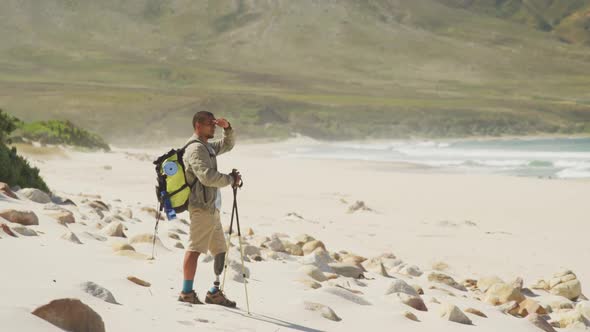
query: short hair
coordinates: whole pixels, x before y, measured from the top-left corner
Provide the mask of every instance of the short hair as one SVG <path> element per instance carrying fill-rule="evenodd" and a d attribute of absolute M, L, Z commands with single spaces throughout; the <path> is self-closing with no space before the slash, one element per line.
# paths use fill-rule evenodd
<path fill-rule="evenodd" d="M 213 113 L 206 111 L 200 111 L 194 114 L 192 122 L 194 130 L 195 129 L 197 123 L 202 123 L 211 118 L 215 118 L 214 117 Z"/>

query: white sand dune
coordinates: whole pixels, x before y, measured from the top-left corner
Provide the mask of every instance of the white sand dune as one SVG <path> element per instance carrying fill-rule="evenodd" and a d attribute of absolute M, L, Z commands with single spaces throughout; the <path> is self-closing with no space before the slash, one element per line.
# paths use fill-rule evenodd
<path fill-rule="evenodd" d="M 368 258 L 391 252 L 408 265 L 415 265 L 424 273 L 418 277 L 403 275 L 391 268 L 387 269 L 393 277 L 421 287 L 428 312 L 417 311 L 385 293 L 393 279 L 368 271 L 362 280 L 343 277 L 322 282 L 319 289 L 309 289 L 301 283 L 301 257 L 263 250 L 263 262 L 246 262 L 250 272 L 248 288 L 252 316 L 247 314 L 244 285 L 228 277 L 226 294 L 238 302 L 239 309 L 233 310 L 211 305 L 187 306 L 176 301 L 182 281 L 182 249 L 174 247 L 178 241 L 168 236 L 170 229 L 186 244 L 188 227 L 178 220 L 161 222 L 155 260 L 146 260 L 151 254 L 151 243 L 133 243 L 136 253 L 116 254 L 112 245 L 126 243 L 136 235 L 153 233 L 155 217 L 141 208 L 155 206 L 155 173 L 150 159 L 166 151 L 128 151 L 120 148 L 108 153 L 65 152 L 65 156 L 28 156 L 55 193 L 78 204 L 59 206 L 73 212 L 77 222 L 63 226 L 51 216 L 53 204 L 43 204 L 0 196 L 0 209 L 32 210 L 39 218 L 39 225 L 26 227 L 38 232 L 38 236 L 10 236 L 0 230 L 0 331 L 56 331 L 60 329 L 31 314 L 34 309 L 55 299 L 78 298 L 102 316 L 107 331 L 318 331 L 541 331 L 526 319 L 502 313 L 496 307 L 478 300 L 474 291 L 462 291 L 427 280 L 434 264 L 442 262 L 448 266 L 444 272 L 459 281 L 495 275 L 508 282 L 522 276 L 525 288 L 566 268 L 574 271 L 584 292 L 590 289 L 590 265 L 586 256 L 590 253 L 590 181 L 550 180 L 487 175 L 442 174 L 405 167 L 366 162 L 282 159 L 271 154 L 280 143 L 237 145 L 232 152 L 219 158 L 221 171 L 241 170 L 245 185 L 237 194 L 242 232 L 252 227 L 255 236 L 243 236 L 252 245 L 257 237 L 284 234 L 283 239 L 294 243 L 297 235 L 306 233 L 322 241 L 329 252 L 346 251 Z M 97 198 L 110 206 L 107 217 L 129 208 L 134 216 L 123 220 L 126 238 L 106 236 L 98 227 L 107 225 L 86 203 Z M 451 303 L 463 310 L 470 307 L 482 311 L 488 318 L 467 314 L 474 325 L 464 325 L 442 319 L 438 313 L 444 303 Z M 200 262 L 195 283 L 196 290 L 202 298 L 214 278 L 212 262 Z M 119 304 L 110 303 L 86 293 L 80 285 L 90 281 L 108 289 Z M 319 311 L 306 310 L 305 301 L 329 306 L 342 321 L 325 319 Z M 223 193 L 222 223 L 229 225 L 232 199 L 230 188 L 224 188 Z M 357 201 L 363 201 L 372 211 L 348 212 L 348 207 Z M 130 275 L 152 283 L 150 287 L 143 287 L 126 280 Z M 77 244 L 60 238 L 70 230 L 83 244 Z M 415 322 L 403 316 L 406 311 L 414 313 L 420 321 Z M 533 290 L 540 300 L 549 297 L 543 290 Z M 564 299 L 574 306 L 589 304 L 579 299 L 575 303 Z M 575 309 L 552 314 L 550 320 Z M 238 262 L 239 256 L 232 250 L 232 260 Z M 443 304 L 432 303 L 433 297 Z"/>

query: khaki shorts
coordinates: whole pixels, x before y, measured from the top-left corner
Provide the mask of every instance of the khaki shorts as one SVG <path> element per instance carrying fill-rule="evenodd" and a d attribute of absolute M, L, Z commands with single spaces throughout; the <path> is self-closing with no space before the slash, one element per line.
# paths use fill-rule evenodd
<path fill-rule="evenodd" d="M 195 210 L 189 211 L 190 219 L 190 233 L 187 247 L 187 251 L 206 253 L 210 251 L 211 255 L 215 255 L 226 252 L 226 245 L 219 213 L 217 208 L 213 214 L 209 212 L 201 210 Z"/>

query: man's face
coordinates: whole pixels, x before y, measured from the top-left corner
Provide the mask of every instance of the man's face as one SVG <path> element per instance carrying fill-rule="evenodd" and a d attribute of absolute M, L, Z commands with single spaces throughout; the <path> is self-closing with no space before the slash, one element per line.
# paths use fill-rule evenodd
<path fill-rule="evenodd" d="M 201 123 L 197 123 L 197 134 L 200 136 L 204 136 L 210 139 L 214 138 L 215 132 L 216 123 L 216 119 L 214 117 L 210 117 Z"/>

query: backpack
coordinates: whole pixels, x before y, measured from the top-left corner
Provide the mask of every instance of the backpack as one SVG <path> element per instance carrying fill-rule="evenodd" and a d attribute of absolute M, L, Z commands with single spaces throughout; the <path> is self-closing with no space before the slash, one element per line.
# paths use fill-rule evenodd
<path fill-rule="evenodd" d="M 156 193 L 160 207 L 160 212 L 165 206 L 169 198 L 170 206 L 177 214 L 188 210 L 188 203 L 191 190 L 198 180 L 196 177 L 192 184 L 187 183 L 185 174 L 186 170 L 183 160 L 183 156 L 186 149 L 191 144 L 196 143 L 205 144 L 197 140 L 192 140 L 180 149 L 172 149 L 165 154 L 159 157 L 153 162 L 157 175 L 157 180 Z"/>

